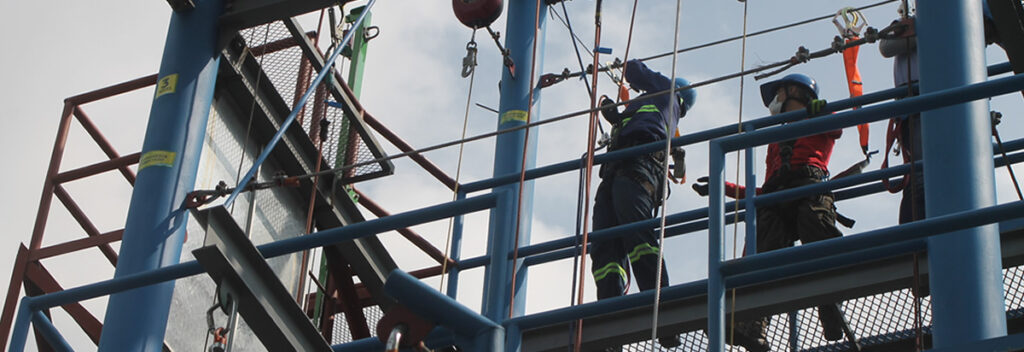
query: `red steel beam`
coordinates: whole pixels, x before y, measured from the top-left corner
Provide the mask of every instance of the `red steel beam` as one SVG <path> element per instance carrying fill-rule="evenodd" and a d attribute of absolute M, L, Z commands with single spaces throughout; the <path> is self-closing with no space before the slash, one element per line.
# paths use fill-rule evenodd
<path fill-rule="evenodd" d="M 65 206 L 74 219 L 78 222 L 89 237 L 93 237 L 100 236 L 100 232 L 88 218 L 79 206 L 74 201 L 62 186 L 56 185 L 54 189 L 54 193 L 57 197 Z M 97 246 L 100 250 L 115 267 L 117 263 L 118 255 L 109 244 L 101 244 Z"/>
<path fill-rule="evenodd" d="M 45 247 L 31 253 L 30 260 L 34 261 L 65 254 L 93 247 L 99 247 L 102 245 L 107 244 L 121 240 L 124 229 L 114 231 L 94 236 L 71 241 L 51 246 Z"/>
<path fill-rule="evenodd" d="M 89 92 L 73 96 L 65 99 L 65 104 L 80 105 L 107 98 L 156 84 L 158 74 L 153 74 L 148 76 L 143 77 L 117 84 Z"/>
<path fill-rule="evenodd" d="M 298 41 L 295 40 L 293 36 L 287 38 L 278 40 L 268 43 L 249 48 L 249 52 L 255 57 L 257 57 L 273 53 L 295 47 L 298 45 Z M 310 31 L 305 34 L 311 39 L 316 38 L 316 31 Z"/>
<path fill-rule="evenodd" d="M 54 177 L 54 183 L 61 184 L 83 178 L 95 175 L 117 169 L 124 169 L 128 166 L 133 165 L 138 163 L 142 152 L 138 152 L 128 155 L 76 169 L 60 173 Z"/>
<path fill-rule="evenodd" d="M 395 230 L 398 232 L 415 246 L 420 249 L 440 264 L 444 263 L 446 259 L 448 260 L 448 266 L 452 266 L 456 263 L 449 258 L 446 258 L 445 254 L 417 233 L 408 228 L 403 228 Z M 359 196 L 358 203 L 363 206 L 372 213 L 379 218 L 387 217 L 391 215 L 379 205 L 371 200 L 364 193 L 352 187 Z"/>
<path fill-rule="evenodd" d="M 29 248 L 34 250 L 40 248 L 52 201 L 54 185 L 53 179 L 59 172 L 64 150 L 66 146 L 68 132 L 70 125 L 73 110 L 75 106 L 69 103 L 65 103 L 61 119 L 59 123 L 56 139 L 47 172 L 44 182 L 42 193 L 30 243 Z"/>
<path fill-rule="evenodd" d="M 99 146 L 108 157 L 111 160 L 117 159 L 121 157 L 111 144 L 88 117 L 80 107 L 76 106 L 74 109 L 74 115 L 83 127 Z M 134 186 L 136 175 L 126 166 L 119 167 L 119 169 L 128 182 Z"/>
<path fill-rule="evenodd" d="M 328 266 L 330 270 L 330 279 L 334 284 L 340 298 L 339 304 L 344 314 L 354 341 L 355 340 L 372 336 L 364 315 L 362 309 L 363 305 L 361 303 L 352 278 L 354 274 L 349 268 L 348 263 L 339 261 L 329 261 Z"/>
<path fill-rule="evenodd" d="M 89 337 L 93 342 L 98 344 L 102 327 L 102 323 L 86 309 L 77 302 L 61 306 L 82 329 Z M 50 293 L 63 291 L 63 289 L 52 275 L 38 262 L 31 262 L 26 269 L 25 275 L 27 279 L 38 287 L 45 293 Z"/>
<path fill-rule="evenodd" d="M 415 150 L 414 148 L 389 129 L 367 112 L 364 112 L 363 119 L 369 126 L 379 133 L 386 139 L 403 152 L 411 152 Z M 457 182 L 449 176 L 436 165 L 420 153 L 415 153 L 408 156 L 426 171 L 433 176 L 447 187 L 453 191 L 457 189 Z M 343 88 L 348 86 L 343 84 Z"/>
<path fill-rule="evenodd" d="M 0 320 L 0 349 L 5 348 L 12 325 L 16 306 L 18 304 L 22 283 L 24 279 L 30 251 L 22 244 L 20 247 L 15 259 L 15 264 L 10 278 L 10 282 L 7 295 Z"/>
<path fill-rule="evenodd" d="M 411 152 L 415 150 L 414 148 L 385 126 L 362 107 L 355 95 L 345 80 L 341 77 L 339 73 L 335 72 L 335 77 L 342 89 L 342 93 L 349 98 L 357 112 L 361 114 L 360 118 L 368 125 L 379 133 L 387 140 L 403 152 Z M 449 176 L 437 166 L 420 153 L 410 154 L 410 158 L 447 187 L 453 191 L 457 189 L 457 182 Z M 325 55 L 320 51 L 321 56 Z"/>

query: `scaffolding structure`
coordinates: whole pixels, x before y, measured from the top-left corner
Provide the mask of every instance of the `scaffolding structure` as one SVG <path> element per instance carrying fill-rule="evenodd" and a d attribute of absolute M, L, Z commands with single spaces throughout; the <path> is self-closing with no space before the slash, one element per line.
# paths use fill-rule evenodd
<path fill-rule="evenodd" d="M 160 73 L 66 99 L 31 241 L 19 250 L 0 325 L 0 343 L 12 351 L 24 350 L 31 326 L 40 349 L 73 350 L 51 321 L 49 310 L 62 306 L 101 350 L 168 350 L 165 335 L 176 280 L 207 273 L 216 285 L 207 290 L 230 317 L 244 317 L 252 341 L 260 340 L 267 349 L 378 351 L 397 346 L 457 347 L 471 351 L 509 351 L 600 350 L 624 345 L 626 350 L 649 350 L 651 329 L 683 336 L 679 350 L 727 351 L 727 311 L 740 320 L 771 316 L 770 343 L 774 349 L 798 351 L 913 350 L 915 337 L 936 351 L 1024 348 L 1024 201 L 995 204 L 992 168 L 1024 162 L 1024 138 L 1001 143 L 1006 156 L 994 156 L 985 98 L 1024 91 L 1024 74 L 999 77 L 1017 67 L 1007 63 L 985 67 L 979 3 L 963 0 L 922 2 L 918 8 L 922 82 L 918 96 L 908 96 L 908 88 L 894 88 L 827 104 L 828 119 L 806 119 L 807 111 L 790 112 L 672 138 L 671 146 L 710 144 L 710 194 L 708 207 L 665 215 L 666 237 L 705 232 L 709 237 L 708 279 L 534 314 L 525 314 L 525 280 L 529 267 L 579 255 L 578 235 L 535 244 L 529 241 L 532 201 L 533 180 L 583 169 L 579 159 L 536 167 L 536 139 L 528 134 L 559 118 L 538 121 L 540 93 L 534 91 L 547 2 L 509 1 L 505 44 L 516 69 L 503 71 L 493 178 L 463 184 L 453 180 L 415 149 L 379 122 L 359 103 L 357 91 L 332 68 L 352 41 L 368 41 L 364 32 L 349 31 L 325 54 L 293 18 L 278 18 L 273 0 L 226 10 L 221 0 L 202 0 L 175 7 Z M 723 242 L 726 224 L 745 222 L 747 243 L 756 243 L 756 207 L 831 191 L 842 201 L 885 191 L 880 181 L 904 175 L 915 166 L 929 174 L 928 219 L 802 246 L 726 260 Z M 922 161 L 764 195 L 754 195 L 753 147 L 918 112 L 922 113 L 928 153 Z M 191 198 L 209 116 L 218 116 L 223 102 L 257 117 L 255 148 L 247 172 L 219 194 L 225 203 L 192 211 L 181 207 Z M 272 181 L 290 185 L 315 212 L 309 234 L 256 243 L 248 226 L 229 210 L 234 205 L 255 203 L 244 199 L 250 185 Z M 349 184 L 391 174 L 393 159 L 408 156 L 456 194 L 454 201 L 392 215 Z M 83 104 L 156 85 L 150 125 L 142 152 L 122 156 L 110 145 L 82 109 Z M 101 234 L 61 184 L 113 170 L 136 188 L 125 229 Z M 65 290 L 38 260 L 96 246 L 117 269 L 115 278 Z M 110 159 L 89 166 L 61 172 L 61 160 L 72 118 L 78 120 Z M 398 269 L 376 235 L 396 230 L 438 264 L 408 273 Z M 89 237 L 43 248 L 42 238 L 53 197 L 62 202 Z M 850 341 L 828 342 L 814 328 L 816 305 L 840 301 L 854 328 Z M 487 255 L 460 258 L 463 215 L 490 211 Z M 724 155 L 746 149 L 748 195 L 743 200 L 727 203 L 724 192 Z M 456 302 L 460 272 L 480 266 L 486 268 L 483 309 L 478 313 Z M 452 253 L 447 256 L 413 231 L 411 226 L 444 219 L 454 219 Z M 294 279 L 285 279 L 270 260 L 322 252 L 324 269 L 307 280 L 305 266 Z M 655 142 L 594 156 L 594 166 L 663 150 L 665 142 Z M 181 253 L 190 212 L 199 219 L 208 237 L 195 243 L 196 261 Z M 659 227 L 659 218 L 591 232 L 590 241 L 628 236 L 633 230 Z M 911 308 L 917 279 L 925 279 L 929 296 L 921 300 L 923 325 L 915 332 Z M 106 317 L 102 323 L 77 302 L 111 295 Z M 448 279 L 447 296 L 419 280 L 441 275 Z M 399 155 L 385 156 L 371 129 L 403 152 Z M 349 20 L 361 29 L 375 2 L 371 0 Z M 308 11 L 331 5 L 309 0 L 293 11 Z M 267 176 L 261 167 L 280 170 L 292 178 Z M 379 218 L 366 221 L 356 207 L 358 203 Z M 654 327 L 650 317 L 656 299 L 661 318 Z M 586 326 L 575 345 L 577 320 Z M 120 257 L 109 245 L 122 240 Z M 935 155 L 953 155 L 954 163 Z"/>

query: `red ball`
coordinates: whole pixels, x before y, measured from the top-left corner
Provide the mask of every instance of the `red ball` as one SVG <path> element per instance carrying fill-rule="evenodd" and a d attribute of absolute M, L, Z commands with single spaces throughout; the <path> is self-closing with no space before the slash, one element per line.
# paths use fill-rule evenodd
<path fill-rule="evenodd" d="M 503 0 L 452 0 L 452 5 L 456 16 L 461 23 L 471 28 L 480 28 L 488 26 L 496 20 L 501 14 L 503 10 Z"/>

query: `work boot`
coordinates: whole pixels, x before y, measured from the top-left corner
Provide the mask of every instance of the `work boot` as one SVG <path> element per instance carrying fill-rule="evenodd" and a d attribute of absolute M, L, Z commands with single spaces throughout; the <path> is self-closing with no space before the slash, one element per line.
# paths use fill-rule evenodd
<path fill-rule="evenodd" d="M 822 328 L 822 332 L 826 340 L 831 341 L 837 341 L 843 339 L 844 335 L 843 326 L 845 323 L 843 319 L 842 314 L 837 304 L 826 304 L 818 307 L 819 320 Z"/>
<path fill-rule="evenodd" d="M 658 338 L 658 342 L 662 347 L 667 349 L 677 347 L 681 345 L 682 343 L 678 336 L 679 335 L 672 335 L 670 336 L 663 336 Z"/>
<path fill-rule="evenodd" d="M 740 346 L 750 352 L 767 352 L 771 351 L 770 345 L 765 338 L 761 337 L 754 338 L 738 331 L 737 331 L 733 337 L 733 345 Z"/>
<path fill-rule="evenodd" d="M 768 352 L 771 350 L 770 345 L 764 335 L 766 321 L 761 319 L 750 321 L 743 321 L 736 323 L 736 327 L 732 337 L 731 345 L 740 346 L 750 352 Z M 730 337 L 727 334 L 727 339 Z"/>

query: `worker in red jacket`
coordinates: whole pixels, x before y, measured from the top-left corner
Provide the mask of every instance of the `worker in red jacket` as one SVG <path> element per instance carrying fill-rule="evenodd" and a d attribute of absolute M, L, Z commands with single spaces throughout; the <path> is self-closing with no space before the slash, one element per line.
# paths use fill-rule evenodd
<path fill-rule="evenodd" d="M 820 194 L 782 202 L 757 208 L 757 252 L 764 252 L 793 246 L 796 240 L 807 243 L 843 236 L 835 225 L 836 217 L 832 194 Z M 829 175 L 828 166 L 835 141 L 842 135 L 842 129 L 821 134 L 770 144 L 766 156 L 766 180 L 756 193 L 769 193 L 826 181 Z M 790 74 L 781 79 L 763 84 L 761 90 L 763 102 L 773 115 L 798 110 L 807 110 L 809 119 L 819 115 L 825 104 L 825 100 L 818 100 L 819 87 L 812 78 L 802 74 Z M 771 350 L 765 335 L 768 318 L 738 323 L 733 343 L 744 347 L 749 351 L 766 351 Z M 835 303 L 818 307 L 824 335 L 830 341 L 843 339 L 842 314 Z M 736 198 L 743 198 L 745 191 L 744 187 L 726 182 L 725 195 Z M 702 178 L 692 186 L 701 195 L 708 195 L 707 178 Z"/>

